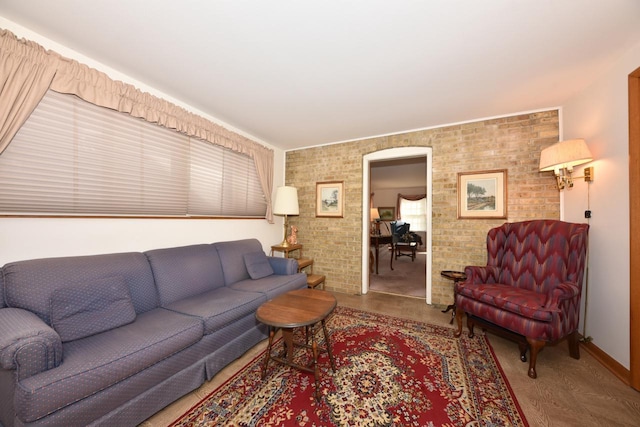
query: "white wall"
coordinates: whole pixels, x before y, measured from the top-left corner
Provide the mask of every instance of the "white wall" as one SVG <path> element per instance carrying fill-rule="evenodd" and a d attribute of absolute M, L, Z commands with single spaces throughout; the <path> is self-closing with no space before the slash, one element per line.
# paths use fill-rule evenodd
<path fill-rule="evenodd" d="M 113 252 L 142 251 L 150 249 L 245 238 L 256 238 L 260 240 L 267 254 L 271 246 L 282 240 L 282 220 L 279 224 L 268 224 L 266 220 L 204 220 L 128 219 L 100 219 L 0 218 L 0 267 L 8 262 L 34 258 L 97 254 Z"/>
<path fill-rule="evenodd" d="M 640 42 L 628 52 L 604 75 L 593 85 L 563 105 L 563 139 L 584 138 L 587 142 L 595 160 L 586 166 L 594 166 L 595 180 L 589 184 L 577 179 L 574 189 L 564 193 L 564 219 L 573 222 L 585 222 L 584 211 L 589 205 L 591 211 L 589 252 L 587 324 L 585 333 L 593 338 L 593 343 L 626 368 L 630 367 L 629 252 L 628 98 L 628 75 L 640 66 Z M 581 176 L 581 168 L 574 175 Z"/>
<path fill-rule="evenodd" d="M 260 240 L 266 252 L 271 245 L 281 242 L 283 233 L 283 222 L 281 217 L 275 217 L 275 224 L 270 224 L 265 220 L 153 219 L 90 219 L 36 218 L 0 218 L 0 266 L 11 261 L 34 258 L 130 251 L 141 251 L 149 249 L 196 243 L 204 243 L 253 237 Z M 245 134 L 159 91 L 106 66 L 12 22 L 0 17 L 0 28 L 8 29 L 19 37 L 34 41 L 49 49 L 106 73 L 113 79 L 124 81 L 156 96 L 163 98 L 232 130 L 242 134 L 274 150 L 274 189 L 284 183 L 284 162 L 285 156 L 283 151 L 250 135 Z"/>

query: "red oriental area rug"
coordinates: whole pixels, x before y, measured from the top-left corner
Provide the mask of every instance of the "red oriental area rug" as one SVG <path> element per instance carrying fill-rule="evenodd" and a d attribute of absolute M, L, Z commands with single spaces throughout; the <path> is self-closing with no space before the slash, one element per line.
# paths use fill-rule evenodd
<path fill-rule="evenodd" d="M 338 306 L 327 322 L 337 370 L 332 372 L 327 354 L 322 352 L 318 360 L 321 367 L 320 402 L 316 401 L 314 375 L 270 361 L 266 379 L 260 379 L 264 352 L 174 422 L 172 426 L 298 426 L 309 427 L 332 426 L 466 426 L 471 425 L 502 426 L 529 426 L 485 337 L 478 334 L 470 340 L 465 334 L 459 339 L 454 338 L 452 329 Z M 295 355 L 297 363 L 306 364 L 310 359 L 310 350 L 298 348 Z M 316 338 L 324 337 L 320 331 Z"/>

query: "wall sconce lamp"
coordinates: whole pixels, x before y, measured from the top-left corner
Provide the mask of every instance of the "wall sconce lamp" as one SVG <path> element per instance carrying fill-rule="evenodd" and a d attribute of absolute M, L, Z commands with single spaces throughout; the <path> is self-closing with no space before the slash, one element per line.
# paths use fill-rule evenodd
<path fill-rule="evenodd" d="M 378 208 L 371 208 L 370 211 L 370 220 L 372 224 L 372 228 L 371 230 L 372 234 L 376 235 L 380 235 L 380 217 L 379 213 Z"/>
<path fill-rule="evenodd" d="M 573 179 L 578 178 L 584 178 L 586 182 L 592 182 L 594 177 L 593 167 L 584 168 L 584 176 L 580 177 L 572 177 L 573 167 L 579 165 L 592 161 L 593 158 L 584 139 L 570 139 L 572 140 L 561 141 L 550 146 L 542 150 L 540 158 L 539 169 L 540 172 L 549 171 L 553 170 L 556 178 L 558 190 L 560 191 L 564 189 L 573 187 Z"/>
<path fill-rule="evenodd" d="M 284 215 L 284 237 L 280 246 L 285 247 L 289 247 L 290 245 L 287 241 L 287 231 L 289 226 L 288 221 L 288 215 L 299 215 L 299 210 L 297 188 L 289 186 L 282 186 L 277 188 L 274 202 L 273 213 L 276 215 Z"/>

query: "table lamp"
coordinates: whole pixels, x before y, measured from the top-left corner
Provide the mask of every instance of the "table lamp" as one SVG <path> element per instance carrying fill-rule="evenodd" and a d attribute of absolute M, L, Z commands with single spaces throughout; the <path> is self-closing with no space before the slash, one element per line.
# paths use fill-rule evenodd
<path fill-rule="evenodd" d="M 380 218 L 378 208 L 371 208 L 370 211 L 370 220 L 372 224 L 372 233 L 376 235 L 380 235 L 380 222 L 379 224 Z"/>
<path fill-rule="evenodd" d="M 275 197 L 275 201 L 273 209 L 273 213 L 276 215 L 284 215 L 284 237 L 280 246 L 285 247 L 289 247 L 290 245 L 287 241 L 288 219 L 288 215 L 299 215 L 297 188 L 289 186 L 282 186 L 277 188 Z"/>

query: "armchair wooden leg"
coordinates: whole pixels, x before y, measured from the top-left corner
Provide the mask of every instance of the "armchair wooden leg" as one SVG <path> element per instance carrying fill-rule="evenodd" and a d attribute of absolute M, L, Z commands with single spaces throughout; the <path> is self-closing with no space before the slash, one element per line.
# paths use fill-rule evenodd
<path fill-rule="evenodd" d="M 530 360 L 529 365 L 528 376 L 534 379 L 537 378 L 537 374 L 535 368 L 537 357 L 538 352 L 547 344 L 543 341 L 527 337 L 527 341 L 529 345 L 530 349 Z"/>
<path fill-rule="evenodd" d="M 457 323 L 457 329 L 454 334 L 456 338 L 460 337 L 462 330 L 462 321 L 464 314 L 465 313 L 461 310 L 456 310 L 456 314 L 455 318 Z"/>
<path fill-rule="evenodd" d="M 522 362 L 526 362 L 527 361 L 527 357 L 526 355 L 528 348 L 528 346 L 526 342 L 522 341 L 518 341 L 518 344 L 520 352 L 520 359 Z"/>
<path fill-rule="evenodd" d="M 469 331 L 469 335 L 468 333 L 469 338 L 473 338 L 474 336 L 474 332 L 475 322 L 472 317 L 473 316 L 467 316 L 467 327 Z"/>
<path fill-rule="evenodd" d="M 579 346 L 579 340 L 578 333 L 579 332 L 575 331 L 568 336 L 568 340 L 570 356 L 575 359 L 580 359 Z"/>

